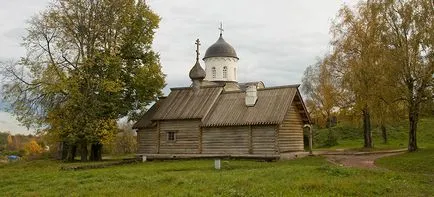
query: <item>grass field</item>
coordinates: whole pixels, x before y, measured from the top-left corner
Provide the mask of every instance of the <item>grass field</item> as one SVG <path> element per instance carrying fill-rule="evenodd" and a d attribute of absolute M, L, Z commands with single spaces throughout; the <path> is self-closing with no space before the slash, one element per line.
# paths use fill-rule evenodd
<path fill-rule="evenodd" d="M 427 149 L 415 154 L 408 154 L 397 156 L 399 160 L 381 160 L 381 166 L 392 170 L 382 169 L 368 170 L 333 166 L 321 157 L 311 157 L 289 161 L 267 162 L 228 160 L 222 161 L 222 170 L 218 171 L 213 168 L 213 160 L 167 161 L 159 161 L 131 164 L 98 169 L 67 171 L 59 170 L 63 165 L 74 165 L 45 160 L 26 162 L 20 162 L 0 165 L 0 196 L 306 196 L 432 196 L 434 192 L 434 175 L 432 170 L 433 156 L 424 163 L 419 162 L 434 154 L 434 149 Z M 412 162 L 419 165 L 413 168 L 420 168 L 431 166 L 431 169 L 415 172 L 411 168 Z M 408 162 L 409 166 L 397 167 L 398 161 L 407 159 L 414 161 Z"/>
<path fill-rule="evenodd" d="M 411 153 L 407 153 L 402 155 L 398 155 L 389 157 L 381 158 L 376 161 L 377 166 L 383 166 L 391 170 L 397 171 L 404 172 L 412 173 L 416 175 L 418 174 L 429 175 L 434 176 L 434 148 L 430 148 L 426 149 L 422 149 L 418 151 Z M 434 183 L 433 186 L 434 188 Z"/>
<path fill-rule="evenodd" d="M 374 163 L 381 168 L 373 169 L 360 169 L 336 166 L 328 162 L 322 157 L 310 157 L 289 161 L 266 162 L 235 160 L 228 160 L 222 161 L 222 169 L 218 171 L 213 168 L 213 160 L 165 161 L 157 161 L 106 167 L 107 168 L 80 170 L 60 170 L 64 167 L 93 165 L 101 163 L 65 163 L 49 160 L 21 161 L 13 163 L 0 164 L 0 196 L 434 196 L 434 119 L 421 119 L 418 132 L 418 140 L 421 150 L 414 153 L 408 153 L 379 159 Z M 405 148 L 407 144 L 407 136 L 406 125 L 399 125 L 389 129 L 390 140 L 388 144 L 380 144 L 381 139 L 378 131 L 374 131 L 375 149 L 384 149 Z M 340 130 L 339 145 L 328 149 L 359 149 L 363 143 L 357 130 L 344 128 Z"/>
<path fill-rule="evenodd" d="M 333 131 L 337 137 L 338 145 L 330 147 L 323 147 L 320 142 L 325 139 L 327 131 L 326 129 L 322 129 L 316 130 L 315 143 L 315 148 L 324 150 L 347 149 L 351 149 L 360 150 L 363 146 L 363 134 L 362 128 L 354 128 L 349 126 L 337 125 L 339 126 L 333 127 Z M 380 130 L 377 128 L 373 128 L 372 132 L 374 147 L 375 148 L 371 150 L 403 149 L 406 149 L 408 144 L 408 128 L 407 121 L 404 121 L 397 125 L 387 127 L 388 137 L 388 143 L 384 144 L 382 139 Z M 421 148 L 434 148 L 434 118 L 421 118 L 418 125 L 417 135 L 418 145 Z"/>

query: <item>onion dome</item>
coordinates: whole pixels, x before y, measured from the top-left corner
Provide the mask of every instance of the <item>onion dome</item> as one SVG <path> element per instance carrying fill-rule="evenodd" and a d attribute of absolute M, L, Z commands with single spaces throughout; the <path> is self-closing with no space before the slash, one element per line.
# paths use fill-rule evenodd
<path fill-rule="evenodd" d="M 190 71 L 189 73 L 189 77 L 193 80 L 203 80 L 205 78 L 206 74 L 205 70 L 202 68 L 199 62 L 200 61 L 196 61 L 195 65 L 193 67 Z"/>
<path fill-rule="evenodd" d="M 189 77 L 194 81 L 195 80 L 200 80 L 200 81 L 204 79 L 206 75 L 206 73 L 204 69 L 201 66 L 199 62 L 199 57 L 200 53 L 199 52 L 200 41 L 198 38 L 195 43 L 196 45 L 196 62 L 192 69 L 191 69 L 189 73 Z"/>
<path fill-rule="evenodd" d="M 220 32 L 220 36 L 216 43 L 215 43 L 209 47 L 206 51 L 205 55 L 203 59 L 204 60 L 211 57 L 232 57 L 238 59 L 235 49 L 228 43 L 224 40 L 221 33 Z"/>

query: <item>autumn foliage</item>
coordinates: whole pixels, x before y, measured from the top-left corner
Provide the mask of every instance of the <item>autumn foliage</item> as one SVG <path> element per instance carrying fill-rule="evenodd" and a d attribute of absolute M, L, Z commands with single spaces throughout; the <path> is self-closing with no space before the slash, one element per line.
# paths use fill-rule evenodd
<path fill-rule="evenodd" d="M 332 39 L 330 51 L 314 65 L 306 69 L 303 80 L 303 91 L 307 99 L 306 103 L 311 112 L 311 116 L 320 123 L 329 122 L 331 114 L 338 114 L 341 119 L 353 119 L 363 126 L 364 148 L 373 148 L 371 127 L 376 126 L 381 127 L 384 142 L 388 142 L 386 128 L 388 124 L 393 124 L 397 116 L 408 120 L 409 141 L 408 146 L 408 151 L 414 151 L 418 149 L 416 137 L 418 123 L 424 104 L 433 102 L 434 92 L 434 2 L 430 0 L 410 0 L 406 1 L 390 0 L 370 0 L 362 1 L 353 7 L 345 5 L 341 8 L 331 28 Z"/>
<path fill-rule="evenodd" d="M 24 147 L 27 153 L 31 155 L 39 154 L 43 152 L 43 148 L 34 140 L 32 140 L 27 143 L 26 143 Z"/>

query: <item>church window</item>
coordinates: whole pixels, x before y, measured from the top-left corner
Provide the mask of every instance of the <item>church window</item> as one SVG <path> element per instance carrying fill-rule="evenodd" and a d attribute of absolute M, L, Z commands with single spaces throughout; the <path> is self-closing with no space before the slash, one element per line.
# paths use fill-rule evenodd
<path fill-rule="evenodd" d="M 237 75 L 236 68 L 234 68 L 234 77 L 236 81 Z"/>
<path fill-rule="evenodd" d="M 176 132 L 172 131 L 168 131 L 170 132 L 167 132 L 167 141 L 172 142 L 176 141 Z"/>
<path fill-rule="evenodd" d="M 215 78 L 216 78 L 216 68 L 214 67 L 212 67 L 212 77 Z"/>
<path fill-rule="evenodd" d="M 227 68 L 225 65 L 223 68 L 223 78 L 227 78 Z"/>

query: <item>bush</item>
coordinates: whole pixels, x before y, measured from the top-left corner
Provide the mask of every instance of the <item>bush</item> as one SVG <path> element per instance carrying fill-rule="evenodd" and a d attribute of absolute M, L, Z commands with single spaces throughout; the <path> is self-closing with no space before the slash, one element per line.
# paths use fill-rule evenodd
<path fill-rule="evenodd" d="M 29 142 L 25 144 L 24 149 L 28 154 L 33 155 L 39 154 L 43 152 L 43 150 L 41 146 L 34 140 L 33 140 L 29 141 Z"/>

